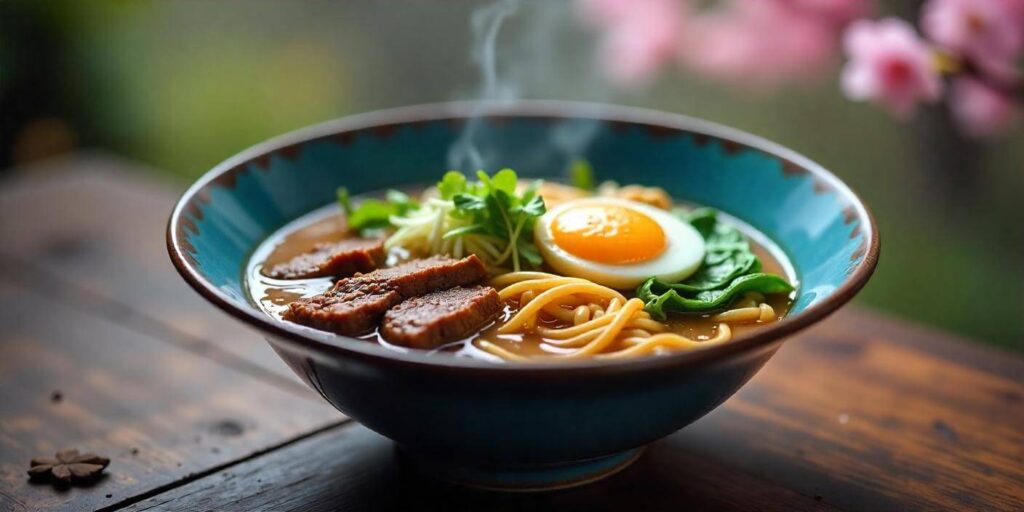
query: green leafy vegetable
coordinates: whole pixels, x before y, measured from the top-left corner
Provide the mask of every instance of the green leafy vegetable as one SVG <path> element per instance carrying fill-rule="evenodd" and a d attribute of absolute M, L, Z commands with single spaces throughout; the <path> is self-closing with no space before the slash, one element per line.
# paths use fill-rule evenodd
<path fill-rule="evenodd" d="M 406 194 L 397 190 L 391 189 L 386 192 L 386 200 L 397 209 L 397 215 L 401 216 L 406 215 L 409 211 L 414 210 L 419 208 L 419 202 L 411 198 Z"/>
<path fill-rule="evenodd" d="M 717 290 L 702 291 L 690 298 L 681 294 L 676 285 L 663 283 L 653 277 L 644 282 L 637 290 L 637 296 L 645 302 L 645 308 L 655 319 L 664 320 L 667 312 L 697 312 L 710 311 L 723 308 L 740 295 L 747 292 L 759 292 L 764 294 L 787 293 L 794 289 L 783 277 L 766 273 L 752 273 L 734 279 L 727 287 Z"/>
<path fill-rule="evenodd" d="M 406 194 L 396 190 L 387 190 L 385 200 L 367 199 L 361 202 L 357 207 L 353 207 L 350 195 L 346 188 L 342 187 L 337 190 L 338 201 L 346 215 L 349 228 L 356 231 L 362 235 L 368 234 L 373 231 L 392 227 L 391 218 L 395 216 L 403 216 L 418 208 L 419 204 Z"/>
<path fill-rule="evenodd" d="M 593 169 L 589 162 L 584 159 L 575 159 L 570 166 L 570 173 L 571 183 L 577 188 L 587 191 L 593 191 L 596 187 Z"/>
<path fill-rule="evenodd" d="M 700 233 L 703 238 L 707 239 L 717 224 L 717 213 L 714 209 L 708 208 L 699 208 L 691 211 L 681 210 L 675 211 L 676 215 L 684 221 L 689 223 Z"/>
<path fill-rule="evenodd" d="M 450 200 L 457 194 L 466 192 L 468 185 L 466 178 L 462 173 L 453 170 L 447 172 L 437 184 L 438 191 L 441 199 Z"/>
<path fill-rule="evenodd" d="M 520 194 L 515 193 L 519 177 L 510 169 L 504 169 L 491 176 L 482 171 L 477 172 L 478 184 L 471 184 L 465 178 L 461 180 L 449 172 L 438 186 L 441 191 L 443 187 L 442 198 L 446 193 L 452 193 L 451 198 L 454 205 L 455 214 L 469 219 L 469 225 L 450 229 L 445 233 L 444 238 L 462 237 L 472 235 L 484 235 L 497 241 L 501 252 L 492 259 L 499 265 L 511 259 L 513 270 L 517 271 L 524 267 L 538 267 L 542 261 L 539 253 L 533 245 L 533 230 L 536 219 L 546 211 L 542 197 L 537 194 L 537 183 L 532 184 Z"/>
<path fill-rule="evenodd" d="M 679 291 L 695 292 L 718 289 L 727 285 L 734 279 L 740 276 L 761 271 L 761 263 L 750 248 L 749 243 L 739 230 L 730 225 L 718 222 L 716 210 L 708 208 L 701 208 L 690 212 L 684 212 L 679 215 L 691 224 L 705 239 L 705 255 L 703 263 L 698 271 L 682 282 L 675 285 Z"/>
<path fill-rule="evenodd" d="M 741 295 L 748 292 L 758 292 L 767 294 L 792 292 L 793 288 L 783 277 L 761 272 L 761 262 L 751 250 L 749 243 L 739 230 L 727 224 L 718 222 L 715 209 L 702 208 L 677 214 L 689 223 L 705 238 L 705 257 L 698 271 L 682 282 L 669 284 L 652 277 L 643 283 L 637 290 L 637 296 L 645 302 L 645 310 L 658 320 L 663 320 L 669 312 L 702 312 L 724 308 Z"/>
<path fill-rule="evenodd" d="M 347 188 L 343 187 L 339 187 L 336 191 L 337 198 L 340 205 L 346 216 L 350 215 L 353 210 L 351 202 L 351 198 Z"/>
<path fill-rule="evenodd" d="M 469 253 L 477 254 L 490 268 L 510 267 L 514 270 L 537 267 L 543 262 L 533 242 L 533 231 L 536 219 L 545 213 L 545 203 L 537 193 L 538 181 L 518 193 L 519 177 L 510 169 L 503 169 L 492 175 L 479 170 L 472 181 L 458 171 L 448 171 L 437 184 L 438 197 L 425 199 L 422 207 L 412 208 L 387 217 L 389 222 L 399 228 L 386 242 L 387 247 L 401 247 L 416 254 L 447 254 L 457 258 Z M 388 201 L 393 205 L 399 205 L 399 201 Z"/>
<path fill-rule="evenodd" d="M 510 169 L 504 169 L 496 173 L 489 181 L 486 173 L 482 171 L 477 171 L 477 177 L 487 186 L 493 191 L 500 191 L 510 195 L 514 195 L 518 179 L 516 173 Z"/>

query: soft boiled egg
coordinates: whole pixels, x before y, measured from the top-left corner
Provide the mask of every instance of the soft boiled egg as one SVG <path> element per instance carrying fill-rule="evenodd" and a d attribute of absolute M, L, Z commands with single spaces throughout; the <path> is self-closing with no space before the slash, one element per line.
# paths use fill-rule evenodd
<path fill-rule="evenodd" d="M 690 225 L 667 212 L 638 202 L 615 198 L 592 197 L 566 201 L 544 214 L 538 221 L 535 231 L 535 241 L 546 263 L 562 275 L 583 278 L 612 288 L 627 289 L 635 287 L 651 276 L 670 282 L 680 281 L 694 273 L 701 265 L 706 250 L 702 236 Z"/>

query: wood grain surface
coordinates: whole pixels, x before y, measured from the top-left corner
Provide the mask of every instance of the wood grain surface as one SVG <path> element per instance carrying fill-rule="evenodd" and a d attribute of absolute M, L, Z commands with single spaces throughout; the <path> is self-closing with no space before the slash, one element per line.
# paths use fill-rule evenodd
<path fill-rule="evenodd" d="M 394 445 L 357 425 L 329 432 L 136 504 L 131 510 L 261 510 L 302 511 L 398 509 L 455 510 L 890 510 L 1024 510 L 1024 437 L 1021 427 L 1024 416 L 1024 361 L 998 352 L 981 351 L 940 334 L 891 322 L 863 312 L 847 311 L 788 342 L 765 368 L 730 401 L 703 419 L 651 447 L 635 465 L 611 479 L 583 488 L 538 495 L 504 494 L 468 490 L 423 477 L 395 454 Z M 981 359 L 1012 373 L 1004 377 L 959 360 Z M 949 357 L 936 357 L 919 347 L 940 345 Z"/>
<path fill-rule="evenodd" d="M 213 510 L 240 511 L 262 510 L 322 512 L 337 510 L 478 510 L 482 511 L 547 510 L 769 510 L 786 511 L 831 510 L 828 505 L 711 461 L 702 460 L 661 441 L 628 470 L 599 484 L 543 494 L 514 494 L 467 489 L 422 475 L 388 440 L 354 423 L 349 427 L 326 432 L 269 455 L 252 460 L 183 487 L 143 501 L 129 508 L 132 512 Z"/>
<path fill-rule="evenodd" d="M 0 354 L 0 390 L 0 472 L 6 509 L 40 510 L 45 509 L 84 510 L 106 506 L 248 456 L 339 422 L 343 416 L 324 404 L 302 397 L 209 360 L 55 301 L 48 294 L 8 284 L 19 279 L 0 272 Z M 32 457 L 48 456 L 66 447 L 108 455 L 112 460 L 107 477 L 93 487 L 57 492 L 49 486 L 28 483 L 25 472 Z M 58 402 L 52 398 L 55 391 L 62 396 Z"/>
<path fill-rule="evenodd" d="M 97 312 L 180 345 L 184 348 L 216 357 L 242 371 L 270 374 L 288 382 L 297 391 L 307 390 L 255 331 L 224 315 L 218 314 L 175 273 L 165 249 L 166 222 L 181 187 L 156 180 L 146 168 L 101 154 L 85 154 L 28 168 L 0 188 L 0 255 L 8 266 L 18 265 L 16 272 L 46 277 L 61 283 L 72 294 L 93 306 Z"/>
<path fill-rule="evenodd" d="M 163 225 L 176 192 L 131 164 L 106 156 L 86 155 L 38 167 L 0 185 L 0 434 L 0 510 L 235 510 L 256 511 L 413 510 L 1024 510 L 1024 359 L 935 331 L 850 307 L 789 341 L 758 375 L 727 403 L 698 422 L 651 446 L 635 465 L 608 480 L 580 488 L 544 494 L 504 494 L 465 489 L 424 476 L 398 453 L 393 444 L 316 401 L 287 371 L 257 335 L 206 304 L 174 275 L 163 251 Z M 29 483 L 24 473 L 28 459 L 69 445 L 111 456 L 109 475 L 94 486 L 63 491 Z M 50 401 L 54 390 L 62 391 L 61 401 Z"/>

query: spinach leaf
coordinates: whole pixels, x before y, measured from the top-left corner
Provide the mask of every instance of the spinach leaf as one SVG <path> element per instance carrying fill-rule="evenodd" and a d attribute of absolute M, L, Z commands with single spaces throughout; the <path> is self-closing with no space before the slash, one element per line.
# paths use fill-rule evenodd
<path fill-rule="evenodd" d="M 712 255 L 709 251 L 703 264 L 695 273 L 681 283 L 675 285 L 679 291 L 697 292 L 717 289 L 726 285 L 738 277 L 759 271 L 761 266 L 759 260 L 754 254 L 747 252 L 735 251 L 727 254 Z"/>
<path fill-rule="evenodd" d="M 652 277 L 643 283 L 637 290 L 637 296 L 645 301 L 645 309 L 655 318 L 663 320 L 668 312 L 701 312 L 724 308 L 741 294 L 753 291 L 767 294 L 791 292 L 793 288 L 784 278 L 775 275 L 761 272 L 761 262 L 753 252 L 748 241 L 739 230 L 734 227 L 717 221 L 717 212 L 709 208 L 701 208 L 691 211 L 676 212 L 678 216 L 692 225 L 705 238 L 705 255 L 701 267 L 692 275 L 682 282 L 669 284 Z"/>
<path fill-rule="evenodd" d="M 658 320 L 664 320 L 669 312 L 704 312 L 723 308 L 740 295 L 747 292 L 759 292 L 765 294 L 786 293 L 792 291 L 793 287 L 782 277 L 766 273 L 753 273 L 736 278 L 724 289 L 701 291 L 690 297 L 683 296 L 677 289 L 677 285 L 664 283 L 653 277 L 644 282 L 637 290 L 637 296 L 645 302 L 645 310 Z"/>
<path fill-rule="evenodd" d="M 709 208 L 701 208 L 690 212 L 680 213 L 681 217 L 691 223 L 705 239 L 705 255 L 703 263 L 696 273 L 677 285 L 679 291 L 695 292 L 718 289 L 728 285 L 734 278 L 761 270 L 761 262 L 751 250 L 748 242 L 739 230 L 732 226 L 717 221 L 717 212 Z"/>
<path fill-rule="evenodd" d="M 682 220 L 691 224 L 701 235 L 706 241 L 717 223 L 717 214 L 715 210 L 710 208 L 699 208 L 691 211 L 681 210 L 675 210 L 676 215 Z"/>

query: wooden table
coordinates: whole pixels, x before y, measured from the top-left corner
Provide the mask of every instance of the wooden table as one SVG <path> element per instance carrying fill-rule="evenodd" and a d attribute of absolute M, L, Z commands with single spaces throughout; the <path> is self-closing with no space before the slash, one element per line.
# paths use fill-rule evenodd
<path fill-rule="evenodd" d="M 300 384 L 256 333 L 215 310 L 187 287 L 173 271 L 164 250 L 164 223 L 180 187 L 135 164 L 99 153 L 78 155 L 14 172 L 0 186 L 0 511 L 43 510 L 425 510 L 1024 510 L 1024 359 L 851 306 L 789 342 L 752 382 L 712 414 L 652 446 L 637 464 L 600 484 L 546 494 L 503 494 L 464 489 L 419 474 L 396 455 L 392 443 L 344 417 Z M 113 459 L 105 477 L 94 485 L 63 490 L 27 481 L 28 460 L 67 447 L 99 452 Z"/>

